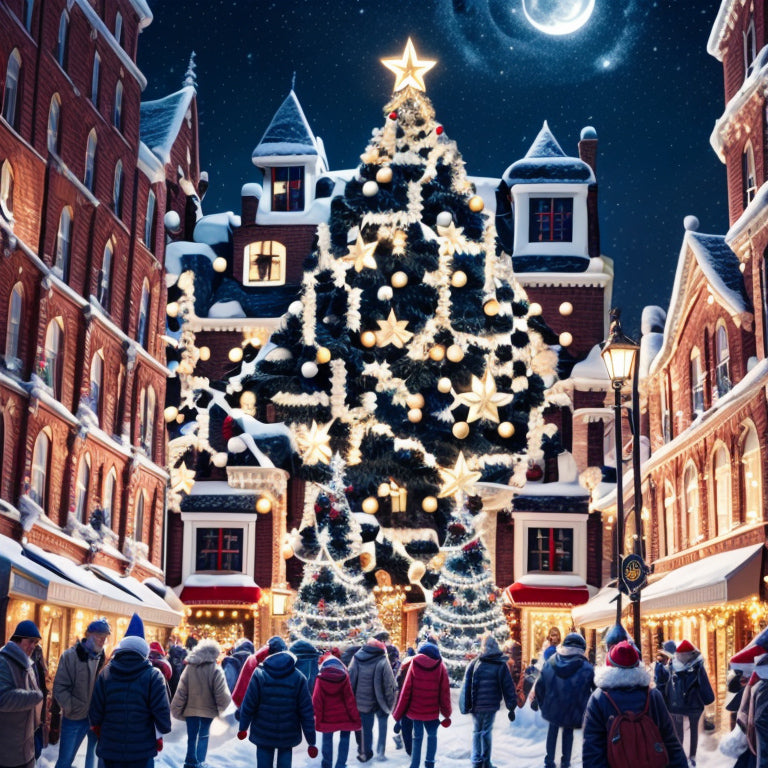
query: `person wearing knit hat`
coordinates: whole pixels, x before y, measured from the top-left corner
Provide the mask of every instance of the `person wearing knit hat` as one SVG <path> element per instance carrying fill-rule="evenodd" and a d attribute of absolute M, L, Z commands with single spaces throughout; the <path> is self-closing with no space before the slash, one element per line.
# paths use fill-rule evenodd
<path fill-rule="evenodd" d="M 221 663 L 230 692 L 233 691 L 237 683 L 238 677 L 246 661 L 254 653 L 255 648 L 252 642 L 246 638 L 242 638 L 237 641 L 229 654 L 225 656 Z"/>
<path fill-rule="evenodd" d="M 104 762 L 106 768 L 114 768 L 116 764 L 141 763 L 147 764 L 163 747 L 163 735 L 171 731 L 170 706 L 166 682 L 161 672 L 153 666 L 148 659 L 149 646 L 144 638 L 143 624 L 138 614 L 134 614 L 125 635 L 118 645 L 109 661 L 96 679 L 88 713 L 91 726 L 98 739 L 96 753 Z"/>
<path fill-rule="evenodd" d="M 154 641 L 149 644 L 149 651 L 148 658 L 153 666 L 160 670 L 167 682 L 169 682 L 173 674 L 173 670 L 171 665 L 160 642 Z M 170 689 L 169 691 L 169 699 L 170 697 Z"/>
<path fill-rule="evenodd" d="M 55 768 L 70 768 L 83 741 L 87 738 L 85 758 L 85 768 L 93 768 L 96 754 L 96 736 L 90 729 L 88 713 L 95 681 L 106 662 L 106 644 L 112 630 L 105 617 L 90 622 L 86 629 L 85 637 L 63 652 L 59 660 L 53 683 L 53 696 L 61 709 L 61 720 L 58 757 Z"/>
<path fill-rule="evenodd" d="M 39 687 L 31 657 L 41 638 L 39 630 L 32 620 L 24 620 L 17 625 L 10 639 L 0 650 L 0 700 L 4 701 L 0 727 L 0 765 L 34 768 L 35 760 L 35 732 L 40 725 L 43 694 Z"/>
<path fill-rule="evenodd" d="M 617 623 L 610 628 L 607 632 L 604 640 L 607 651 L 610 651 L 611 648 L 622 641 L 629 640 L 629 637 L 626 631 L 622 625 Z"/>
<path fill-rule="evenodd" d="M 307 742 L 309 757 L 317 757 L 316 736 L 313 705 L 306 678 L 296 667 L 296 657 L 288 651 L 283 638 L 271 637 L 267 644 L 268 654 L 252 673 L 239 714 L 239 729 L 237 735 L 239 739 L 248 738 L 257 748 L 257 768 L 290 768 L 292 761 L 292 750 L 301 743 L 303 735 Z"/>
<path fill-rule="evenodd" d="M 544 665 L 534 687 L 533 696 L 544 718 L 549 723 L 546 744 L 545 768 L 554 768 L 558 734 L 560 734 L 562 755 L 561 768 L 569 768 L 571 760 L 574 729 L 581 728 L 587 702 L 594 687 L 594 669 L 586 657 L 586 641 L 580 633 L 572 632 L 567 635 L 552 657 Z"/>
<path fill-rule="evenodd" d="M 653 675 L 655 687 L 662 692 L 667 704 L 667 685 L 670 677 L 671 661 L 676 650 L 677 644 L 674 640 L 666 640 L 658 650 L 657 654 L 657 658 L 654 664 L 654 671 Z"/>
<path fill-rule="evenodd" d="M 361 717 L 362 725 L 362 736 L 358 758 L 362 762 L 366 762 L 373 757 L 373 725 L 375 720 L 378 725 L 378 737 L 376 745 L 376 754 L 378 759 L 385 759 L 385 754 L 388 717 L 395 705 L 396 693 L 395 678 L 387 656 L 385 644 L 372 637 L 352 658 L 349 668 L 350 681 Z"/>
<path fill-rule="evenodd" d="M 595 669 L 594 681 L 596 686 L 587 703 L 583 724 L 582 765 L 591 768 L 608 768 L 608 736 L 612 723 L 619 712 L 641 713 L 647 706 L 647 714 L 657 726 L 667 753 L 667 768 L 688 768 L 688 764 L 661 694 L 656 688 L 651 687 L 651 677 L 649 671 L 641 664 L 637 648 L 627 639 L 614 645 L 606 658 L 606 665 Z"/>
<path fill-rule="evenodd" d="M 486 634 L 480 638 L 479 654 L 469 663 L 465 672 L 459 699 L 459 707 L 462 714 L 472 714 L 473 724 L 471 759 L 473 768 L 492 768 L 491 759 L 493 724 L 503 698 L 510 722 L 514 720 L 517 703 L 517 696 L 514 683 L 505 654 L 499 648 L 498 642 L 492 634 Z"/>
<path fill-rule="evenodd" d="M 715 696 L 704 665 L 704 660 L 699 650 L 686 638 L 678 643 L 670 668 L 669 680 L 666 687 L 668 707 L 679 739 L 682 745 L 684 736 L 684 722 L 687 717 L 689 725 L 689 761 L 691 766 L 695 766 L 698 741 L 699 722 L 705 707 L 715 702 Z"/>

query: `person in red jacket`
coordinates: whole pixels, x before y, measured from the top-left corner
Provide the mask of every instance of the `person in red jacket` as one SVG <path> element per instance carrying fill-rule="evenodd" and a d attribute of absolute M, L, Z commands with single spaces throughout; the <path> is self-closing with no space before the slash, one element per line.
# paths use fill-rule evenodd
<path fill-rule="evenodd" d="M 413 721 L 413 741 L 410 768 L 419 768 L 425 730 L 427 734 L 427 741 L 424 767 L 434 768 L 437 745 L 437 728 L 440 724 L 447 728 L 451 723 L 450 718 L 452 710 L 448 673 L 437 646 L 427 641 L 419 647 L 418 652 L 410 664 L 393 716 L 398 721 L 405 715 Z M 440 722 L 441 714 L 444 719 Z"/>
<path fill-rule="evenodd" d="M 345 768 L 349 750 L 350 732 L 361 730 L 361 721 L 355 697 L 350 684 L 347 669 L 341 661 L 329 652 L 320 659 L 320 670 L 315 682 L 312 700 L 314 708 L 316 731 L 322 733 L 321 754 L 321 768 L 333 768 L 333 734 L 339 731 L 339 741 L 335 768 Z"/>
<path fill-rule="evenodd" d="M 234 688 L 231 695 L 232 700 L 238 709 L 241 707 L 249 684 L 255 670 L 259 665 L 269 654 L 269 649 L 268 645 L 264 645 L 246 659 L 241 670 Z"/>
<path fill-rule="evenodd" d="M 165 651 L 159 642 L 154 641 L 149 644 L 149 659 L 152 665 L 160 670 L 167 682 L 171 679 L 173 672 L 172 666 L 166 657 Z"/>

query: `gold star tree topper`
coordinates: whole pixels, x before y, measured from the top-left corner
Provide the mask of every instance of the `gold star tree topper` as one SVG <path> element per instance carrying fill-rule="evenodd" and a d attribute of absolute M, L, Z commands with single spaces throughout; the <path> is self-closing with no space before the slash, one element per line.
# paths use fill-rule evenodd
<path fill-rule="evenodd" d="M 506 405 L 514 399 L 514 395 L 497 391 L 495 380 L 487 368 L 481 380 L 473 375 L 471 381 L 471 391 L 457 394 L 454 403 L 453 408 L 462 403 L 470 408 L 466 422 L 472 422 L 482 418 L 498 423 L 499 421 L 498 407 Z"/>
<path fill-rule="evenodd" d="M 376 341 L 378 345 L 382 347 L 391 344 L 398 348 L 403 348 L 408 341 L 413 337 L 413 333 L 407 330 L 408 321 L 398 321 L 392 308 L 387 319 L 388 320 L 377 320 L 380 331 L 375 331 Z"/>
<path fill-rule="evenodd" d="M 361 272 L 364 268 L 377 269 L 377 263 L 373 256 L 373 254 L 378 244 L 376 241 L 369 243 L 365 243 L 361 235 L 358 234 L 356 242 L 349 246 L 347 254 L 341 258 L 343 261 L 352 263 L 356 272 Z"/>
<path fill-rule="evenodd" d="M 455 465 L 453 469 L 445 468 L 440 468 L 440 472 L 444 481 L 444 484 L 439 494 L 440 499 L 451 496 L 456 496 L 462 493 L 473 496 L 475 483 L 482 477 L 481 472 L 470 470 L 466 462 L 463 452 L 460 452 Z"/>
<path fill-rule="evenodd" d="M 189 494 L 194 486 L 196 473 L 193 469 L 187 467 L 184 461 L 180 466 L 171 469 L 171 490 L 177 493 L 184 493 Z"/>
<path fill-rule="evenodd" d="M 410 85 L 418 90 L 425 92 L 426 88 L 423 77 L 425 73 L 432 69 L 437 62 L 433 60 L 419 60 L 416 51 L 411 39 L 409 37 L 401 59 L 381 59 L 381 63 L 396 75 L 396 79 L 393 91 L 398 92 Z"/>
<path fill-rule="evenodd" d="M 310 428 L 303 424 L 299 427 L 295 436 L 297 445 L 303 461 L 309 465 L 320 463 L 329 464 L 331 459 L 332 453 L 330 442 L 329 430 L 333 423 L 332 421 L 319 427 L 314 419 Z"/>

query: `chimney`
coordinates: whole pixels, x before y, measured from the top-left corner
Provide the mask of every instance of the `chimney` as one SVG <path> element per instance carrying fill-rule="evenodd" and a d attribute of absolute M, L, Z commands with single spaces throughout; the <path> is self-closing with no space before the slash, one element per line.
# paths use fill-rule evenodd
<path fill-rule="evenodd" d="M 600 241 L 598 211 L 598 187 L 596 182 L 589 187 L 587 202 L 588 224 L 588 253 L 591 258 L 600 257 Z M 582 129 L 578 146 L 579 156 L 582 161 L 589 165 L 597 178 L 596 166 L 597 154 L 597 134 L 595 129 L 589 125 Z"/>

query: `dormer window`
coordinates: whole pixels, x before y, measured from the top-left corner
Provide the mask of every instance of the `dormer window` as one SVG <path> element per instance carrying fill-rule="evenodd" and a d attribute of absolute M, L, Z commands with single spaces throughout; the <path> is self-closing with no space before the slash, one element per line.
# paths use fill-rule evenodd
<path fill-rule="evenodd" d="M 531 198 L 529 210 L 529 242 L 573 242 L 573 197 L 561 198 L 548 197 L 546 198 Z"/>
<path fill-rule="evenodd" d="M 288 167 L 277 167 L 272 169 L 272 211 L 304 211 L 304 166 L 290 166 Z"/>
<path fill-rule="evenodd" d="M 249 285 L 281 285 L 285 283 L 286 249 L 282 243 L 275 241 L 257 241 L 245 246 L 245 269 L 244 284 Z"/>

